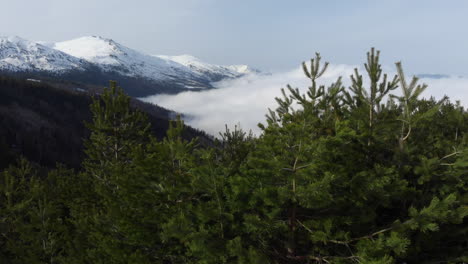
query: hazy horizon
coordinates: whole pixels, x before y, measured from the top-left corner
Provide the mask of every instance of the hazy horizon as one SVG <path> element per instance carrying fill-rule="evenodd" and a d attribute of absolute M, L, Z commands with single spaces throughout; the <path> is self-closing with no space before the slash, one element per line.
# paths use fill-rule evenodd
<path fill-rule="evenodd" d="M 252 75 L 232 80 L 226 80 L 217 84 L 218 89 L 214 89 L 198 92 L 187 91 L 174 95 L 157 95 L 141 98 L 145 101 L 176 111 L 185 115 L 185 120 L 189 125 L 203 130 L 215 136 L 224 129 L 225 125 L 231 128 L 237 125 L 246 130 L 251 130 L 257 135 L 261 134 L 257 124 L 264 123 L 268 108 L 274 109 L 278 106 L 275 97 L 282 97 L 281 90 L 288 84 L 305 94 L 311 81 L 305 77 L 301 67 L 296 67 L 288 71 L 280 72 L 269 75 Z M 426 98 L 433 97 L 440 101 L 446 94 L 452 102 L 459 101 L 466 107 L 468 100 L 468 95 L 466 91 L 468 86 L 468 77 L 445 76 L 439 79 L 427 78 L 420 78 L 419 83 L 427 83 L 428 87 L 421 97 Z M 362 65 L 331 64 L 323 76 L 318 80 L 318 84 L 323 84 L 327 86 L 336 81 L 341 75 L 344 86 L 348 88 L 351 83 L 349 77 L 353 72 L 355 67 L 367 78 Z M 396 73 L 396 68 L 385 67 L 384 72 L 392 76 Z M 400 87 L 391 94 L 401 94 Z M 408 78 L 412 75 L 405 71 Z M 366 88 L 369 82 L 365 81 Z"/>

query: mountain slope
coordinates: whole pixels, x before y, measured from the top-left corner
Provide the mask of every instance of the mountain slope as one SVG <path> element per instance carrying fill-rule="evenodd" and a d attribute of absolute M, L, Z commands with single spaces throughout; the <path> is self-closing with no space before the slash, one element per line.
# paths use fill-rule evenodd
<path fill-rule="evenodd" d="M 165 93 L 173 94 L 189 90 L 201 90 L 215 88 L 211 83 L 227 79 L 238 78 L 245 75 L 258 72 L 245 65 L 221 66 L 206 63 L 190 55 L 176 56 L 151 56 L 124 46 L 112 40 L 96 36 L 90 36 L 56 43 L 38 42 L 32 42 L 16 37 L 0 37 L 0 72 L 23 78 L 48 79 L 72 81 L 85 84 L 102 86 L 107 84 L 110 79 L 118 81 L 129 95 L 137 97 L 143 97 L 156 94 Z"/>
<path fill-rule="evenodd" d="M 198 73 L 206 78 L 211 82 L 219 81 L 223 79 L 230 78 L 238 78 L 243 76 L 247 74 L 255 74 L 260 72 L 245 65 L 234 65 L 226 66 L 211 64 L 204 62 L 198 58 L 190 55 L 169 56 L 163 55 L 156 55 L 154 56 L 165 60 L 170 61 L 176 62 L 187 67 L 191 70 Z"/>
<path fill-rule="evenodd" d="M 58 72 L 58 73 L 71 70 L 83 70 L 87 67 L 87 63 L 80 59 L 49 47 L 17 37 L 0 37 L 0 69 L 10 71 L 43 71 Z"/>
<path fill-rule="evenodd" d="M 93 36 L 91 37 L 84 37 L 67 41 L 55 43 L 52 47 L 57 50 L 61 51 L 75 57 L 83 59 L 98 66 L 103 70 L 107 72 L 117 72 L 125 76 L 145 78 L 157 81 L 170 81 L 175 83 L 184 85 L 188 88 L 207 88 L 209 82 L 201 75 L 176 62 L 147 55 L 124 46 L 110 39 L 106 39 L 101 37 Z"/>
<path fill-rule="evenodd" d="M 84 124 L 84 120 L 90 122 L 92 117 L 89 107 L 91 103 L 91 96 L 85 92 L 57 88 L 45 83 L 31 82 L 8 77 L 0 76 L 0 170 L 20 156 L 24 156 L 29 160 L 36 162 L 44 166 L 55 166 L 56 162 L 63 163 L 71 167 L 78 168 L 83 157 L 83 139 L 90 135 Z M 169 121 L 175 114 L 161 107 L 141 102 L 136 99 L 132 101 L 132 106 L 148 114 L 152 127 L 153 135 L 160 139 L 164 137 L 169 126 Z M 189 127 L 188 126 L 184 132 L 184 137 L 188 139 L 199 137 L 202 144 L 211 144 L 211 139 L 202 132 Z"/>

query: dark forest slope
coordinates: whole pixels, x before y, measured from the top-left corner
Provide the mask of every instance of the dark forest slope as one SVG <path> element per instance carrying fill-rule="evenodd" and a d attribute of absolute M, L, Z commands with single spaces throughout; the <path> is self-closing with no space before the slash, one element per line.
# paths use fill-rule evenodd
<path fill-rule="evenodd" d="M 91 95 L 82 92 L 58 88 L 56 84 L 38 83 L 7 77 L 0 77 L 0 169 L 15 160 L 19 155 L 23 155 L 30 160 L 45 166 L 54 166 L 56 162 L 62 163 L 72 167 L 79 167 L 82 156 L 83 139 L 89 135 L 83 121 L 91 121 L 91 114 L 89 108 L 91 101 Z M 150 119 L 154 135 L 159 138 L 164 137 L 169 124 L 169 119 L 175 114 L 165 109 L 135 100 L 132 105 L 147 113 Z M 211 141 L 204 133 L 188 127 L 185 133 L 186 138 L 201 137 L 204 142 Z"/>

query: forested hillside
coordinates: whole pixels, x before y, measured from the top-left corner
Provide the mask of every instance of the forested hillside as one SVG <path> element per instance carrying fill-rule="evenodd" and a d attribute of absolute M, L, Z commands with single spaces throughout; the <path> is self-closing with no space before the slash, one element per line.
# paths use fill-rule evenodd
<path fill-rule="evenodd" d="M 57 162 L 79 169 L 83 154 L 83 140 L 89 136 L 89 132 L 85 126 L 85 122 L 91 121 L 91 113 L 89 109 L 92 94 L 98 95 L 102 88 L 92 87 L 89 93 L 82 89 L 74 89 L 79 85 L 67 82 L 58 82 L 50 83 L 29 81 L 8 77 L 0 77 L 0 169 L 10 164 L 21 155 L 44 166 L 53 167 Z M 165 109 L 135 100 L 131 100 L 132 107 L 136 107 L 147 113 L 150 121 L 153 135 L 160 139 L 164 137 L 169 126 L 170 117 L 176 115 Z M 199 136 L 207 141 L 211 140 L 203 133 L 188 127 L 184 136 L 188 138 Z"/>
<path fill-rule="evenodd" d="M 367 54 L 366 73 L 354 72 L 350 87 L 344 87 L 340 79 L 328 87 L 320 85 L 320 79 L 327 67 L 318 55 L 303 67 L 306 78 L 311 80 L 306 95 L 289 86 L 277 100 L 278 108 L 268 110 L 267 121 L 259 125 L 263 132 L 258 138 L 236 128 L 224 131 L 213 146 L 201 145 L 199 139 L 183 137 L 184 126 L 180 119 L 171 122 L 165 137 L 161 138 L 153 132 L 147 115 L 131 106 L 131 99 L 114 83 L 92 102 L 83 162 L 74 171 L 63 166 L 44 171 L 23 158 L 0 173 L 0 263 L 235 263 L 464 263 L 468 262 L 468 191 L 468 112 L 459 104 L 448 100 L 421 99 L 426 86 L 406 77 L 400 63 L 396 64 L 398 74 L 394 77 L 384 74 L 379 63 L 379 52 L 373 49 Z"/>

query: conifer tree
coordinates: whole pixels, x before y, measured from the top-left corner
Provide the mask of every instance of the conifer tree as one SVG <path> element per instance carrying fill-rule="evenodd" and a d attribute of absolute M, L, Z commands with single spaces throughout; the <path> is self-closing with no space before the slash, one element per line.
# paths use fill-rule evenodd
<path fill-rule="evenodd" d="M 134 148 L 140 146 L 148 140 L 149 134 L 149 123 L 145 115 L 140 112 L 130 108 L 130 99 L 114 81 L 110 81 L 110 87 L 106 89 L 99 98 L 95 99 L 91 106 L 91 110 L 93 114 L 93 122 L 86 125 L 91 131 L 90 139 L 86 143 L 86 150 L 87 158 L 84 165 L 89 172 L 97 179 L 105 185 L 110 184 L 104 169 L 117 165 L 131 164 L 132 160 L 131 158 Z"/>
<path fill-rule="evenodd" d="M 0 174 L 0 231 L 1 235 L 0 242 L 0 259 L 2 263 L 63 263 L 69 254 L 66 245 L 72 239 L 72 229 L 68 222 L 63 197 L 63 190 L 57 182 L 59 175 L 65 179 L 70 173 L 62 168 L 52 171 L 45 175 L 41 175 L 33 165 L 21 158 L 16 166 L 11 166 Z"/>
<path fill-rule="evenodd" d="M 244 261 L 254 263 L 259 259 L 265 258 L 282 263 L 393 263 L 419 255 L 418 246 L 423 240 L 421 234 L 430 233 L 435 239 L 441 226 L 459 229 L 466 216 L 466 208 L 460 201 L 464 181 L 460 178 L 439 182 L 435 180 L 443 174 L 454 175 L 440 160 L 457 158 L 461 154 L 449 148 L 459 149 L 460 141 L 447 140 L 438 131 L 428 130 L 420 126 L 436 119 L 442 102 L 424 101 L 418 98 L 425 86 L 417 86 L 417 78 L 407 85 L 400 65 L 396 64 L 400 74 L 388 82 L 385 74 L 381 81 L 382 71 L 379 62 L 379 52 L 372 50 L 368 54 L 368 62 L 365 66 L 370 81 L 369 90 L 364 89 L 363 77 L 356 71 L 352 79 L 352 86 L 347 90 L 343 89 L 340 78 L 327 89 L 323 86 L 317 86 L 316 80 L 323 72 L 327 64 L 321 68 L 319 55 L 311 62 L 310 70 L 304 65 L 305 74 L 313 82 L 306 95 L 301 95 L 298 90 L 288 87 L 289 93 L 283 92 L 283 98 L 277 100 L 279 106 L 267 116 L 267 125 L 261 125 L 264 131 L 251 155 L 241 169 L 242 174 L 231 188 L 227 203 L 237 203 L 243 214 L 241 227 L 235 244 Z M 403 88 L 404 96 L 396 102 L 390 98 L 387 102 L 383 102 L 398 85 Z M 428 151 L 435 140 L 444 140 L 445 145 L 441 144 Z M 459 138 L 459 128 L 451 133 Z M 401 152 L 402 141 L 408 150 Z M 419 182 L 415 180 L 424 171 L 424 175 Z M 403 134 L 398 132 L 404 122 Z M 419 144 L 425 144 L 424 148 L 418 149 Z M 294 109 L 295 104 L 299 105 L 300 109 Z M 424 179 L 435 179 L 428 183 Z M 412 140 L 408 141 L 410 132 Z M 430 107 L 422 107 L 425 103 Z"/>
<path fill-rule="evenodd" d="M 0 173 L 0 262 L 5 263 L 202 263 L 458 263 L 467 262 L 468 170 L 468 113 L 459 102 L 420 98 L 426 86 L 414 78 L 408 84 L 401 65 L 397 63 L 397 75 L 390 80 L 382 71 L 379 61 L 380 52 L 370 49 L 365 67 L 368 78 L 362 77 L 356 69 L 351 79 L 351 86 L 345 88 L 340 78 L 327 87 L 319 84 L 319 79 L 327 69 L 328 63 L 322 64 L 319 53 L 309 64 L 303 63 L 304 75 L 312 82 L 305 94 L 288 85 L 277 100 L 278 107 L 268 113 L 265 124 L 258 124 L 263 132 L 258 139 L 236 127 L 223 133 L 211 146 L 201 146 L 196 139 L 184 139 L 184 124 L 180 117 L 171 122 L 165 138 L 160 142 L 150 134 L 148 120 L 142 113 L 130 107 L 130 100 L 114 82 L 92 104 L 93 121 L 88 125 L 92 134 L 86 142 L 86 158 L 81 172 L 76 173 L 61 166 L 47 172 L 24 160 Z M 403 90 L 400 97 L 392 93 L 399 87 Z"/>
<path fill-rule="evenodd" d="M 85 172 L 83 176 L 92 179 L 90 183 L 94 191 L 89 198 L 89 214 L 83 228 L 89 228 L 89 235 L 88 240 L 91 244 L 87 254 L 91 257 L 90 261 L 113 263 L 146 263 L 147 259 L 138 241 L 133 240 L 147 230 L 140 230 L 136 217 L 141 215 L 135 213 L 145 208 L 134 207 L 135 200 L 133 196 L 138 194 L 138 189 L 143 183 L 136 173 L 137 167 L 137 160 L 143 155 L 146 145 L 150 142 L 149 129 L 149 123 L 145 115 L 130 107 L 130 99 L 115 82 L 110 82 L 110 87 L 105 89 L 99 98 L 95 99 L 91 107 L 93 115 L 93 122 L 87 125 L 91 131 L 90 139 L 86 143 L 86 151 L 87 157 L 84 163 Z"/>

